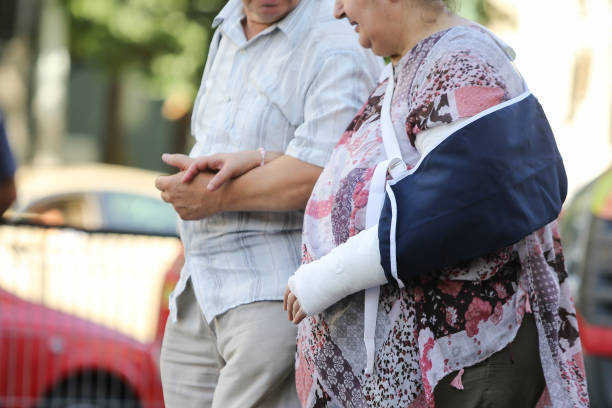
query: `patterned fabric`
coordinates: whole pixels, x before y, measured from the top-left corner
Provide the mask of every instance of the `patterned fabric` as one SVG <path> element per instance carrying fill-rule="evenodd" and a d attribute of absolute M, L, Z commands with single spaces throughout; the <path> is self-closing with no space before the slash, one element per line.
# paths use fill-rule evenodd
<path fill-rule="evenodd" d="M 525 313 L 533 313 L 538 327 L 540 353 L 547 385 L 539 406 L 587 407 L 588 399 L 575 311 L 570 296 L 556 222 L 552 222 L 513 245 L 472 261 L 442 269 L 435 277 L 421 278 L 401 290 L 389 284 L 381 288 L 376 330 L 376 354 L 373 374 L 365 375 L 365 346 L 363 340 L 363 292 L 348 296 L 319 315 L 307 318 L 299 325 L 296 370 L 298 394 L 304 407 L 434 407 L 433 391 L 438 381 L 449 374 L 482 361 L 513 341 Z M 398 135 L 403 157 L 408 166 L 414 166 L 420 157 L 416 146 L 421 131 L 473 115 L 523 92 L 522 80 L 504 53 L 488 33 L 476 26 L 454 28 L 425 38 L 395 66 L 396 89 L 392 101 L 391 116 Z M 376 88 L 343 135 L 316 186 L 306 209 L 303 243 L 303 263 L 317 259 L 364 228 L 367 198 L 374 167 L 384 156 L 379 119 L 386 80 Z"/>
<path fill-rule="evenodd" d="M 296 8 L 283 19 L 247 41 L 241 23 L 244 17 L 242 0 L 230 0 L 214 21 L 218 27 L 212 40 L 207 63 L 192 117 L 192 133 L 196 140 L 191 156 L 256 149 L 261 146 L 267 151 L 281 152 L 314 165 L 324 166 L 342 131 L 353 117 L 373 87 L 382 67 L 382 60 L 359 46 L 356 34 L 347 22 L 335 20 L 332 15 L 332 3 L 321 0 L 301 0 Z M 171 318 L 177 320 L 176 299 L 182 292 L 188 279 L 192 279 L 196 297 L 208 321 L 228 310 L 239 305 L 263 300 L 280 300 L 289 277 L 300 264 L 300 241 L 304 212 L 289 212 L 225 212 L 197 221 L 180 221 L 180 233 L 185 249 L 186 261 L 176 288 L 169 299 Z"/>

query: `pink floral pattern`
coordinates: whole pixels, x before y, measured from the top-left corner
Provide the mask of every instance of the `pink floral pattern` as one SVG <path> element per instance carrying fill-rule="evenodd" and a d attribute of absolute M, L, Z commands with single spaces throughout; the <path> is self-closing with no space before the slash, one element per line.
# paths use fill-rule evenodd
<path fill-rule="evenodd" d="M 348 296 L 319 315 L 307 318 L 299 325 L 296 370 L 298 393 L 304 407 L 434 407 L 433 391 L 438 381 L 448 374 L 480 362 L 512 341 L 525 313 L 532 312 L 547 347 L 540 352 L 547 385 L 538 406 L 589 406 L 575 312 L 570 296 L 557 227 L 553 222 L 514 245 L 480 258 L 441 270 L 436 276 L 421 278 L 401 290 L 389 284 L 381 287 L 376 330 L 376 354 L 373 374 L 365 374 L 365 347 L 363 341 L 363 292 Z M 405 162 L 411 167 L 420 159 L 415 143 L 423 130 L 470 116 L 521 93 L 522 81 L 498 46 L 480 27 L 458 27 L 432 35 L 419 43 L 395 67 L 396 87 L 393 98 L 391 115 L 398 134 L 406 134 L 399 141 Z M 303 239 L 303 262 L 307 263 L 322 256 L 364 228 L 368 193 L 374 167 L 384 156 L 379 119 L 386 80 L 375 89 L 342 136 L 315 187 L 306 209 Z M 498 336 L 486 336 L 493 329 Z"/>
<path fill-rule="evenodd" d="M 470 304 L 465 315 L 465 329 L 468 337 L 472 337 L 478 334 L 478 326 L 481 321 L 486 321 L 490 317 L 492 312 L 490 303 L 479 298 L 475 296 Z"/>

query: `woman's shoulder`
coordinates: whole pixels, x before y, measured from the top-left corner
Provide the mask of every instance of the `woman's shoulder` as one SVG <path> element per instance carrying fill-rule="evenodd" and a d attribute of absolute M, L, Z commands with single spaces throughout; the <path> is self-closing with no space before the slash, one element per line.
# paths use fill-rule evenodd
<path fill-rule="evenodd" d="M 418 133 L 444 123 L 450 123 L 458 119 L 472 116 L 488 108 L 523 93 L 523 80 L 512 64 L 511 56 L 501 41 L 495 38 L 483 28 L 476 26 L 462 26 L 452 28 L 445 32 L 428 51 L 423 61 L 418 67 L 409 91 L 405 96 L 408 101 L 408 116 L 406 120 L 406 127 L 409 139 L 415 145 Z"/>
<path fill-rule="evenodd" d="M 511 62 L 514 58 L 514 51 L 502 40 L 486 28 L 477 24 L 456 26 L 446 31 L 444 35 L 439 39 L 431 50 L 429 57 L 431 59 L 440 59 L 446 56 L 461 53 L 469 53 L 477 56 L 482 59 L 491 62 L 506 63 Z"/>
<path fill-rule="evenodd" d="M 432 82 L 443 81 L 452 88 L 469 85 L 489 87 L 493 86 L 502 88 L 508 91 L 509 96 L 522 92 L 523 88 L 522 78 L 513 64 L 514 52 L 511 48 L 483 27 L 475 24 L 467 26 L 457 26 L 447 30 L 431 48 L 423 64 L 419 67 L 413 84 L 418 87 L 430 87 Z M 412 94 L 419 94 L 418 91 Z"/>

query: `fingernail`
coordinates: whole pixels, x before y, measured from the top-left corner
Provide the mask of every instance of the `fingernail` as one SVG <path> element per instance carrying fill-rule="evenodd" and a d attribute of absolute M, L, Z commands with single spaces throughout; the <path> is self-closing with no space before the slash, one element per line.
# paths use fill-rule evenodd
<path fill-rule="evenodd" d="M 212 191 L 215 187 L 215 186 L 212 182 L 207 185 L 207 189 L 208 191 Z"/>
<path fill-rule="evenodd" d="M 169 153 L 163 153 L 161 157 L 163 158 L 161 159 L 163 159 L 167 158 L 168 154 Z"/>

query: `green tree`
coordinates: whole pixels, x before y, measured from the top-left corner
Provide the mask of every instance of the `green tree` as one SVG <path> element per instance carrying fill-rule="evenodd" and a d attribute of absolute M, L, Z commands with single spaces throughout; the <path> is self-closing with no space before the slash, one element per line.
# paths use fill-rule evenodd
<path fill-rule="evenodd" d="M 487 13 L 485 9 L 485 3 L 487 3 L 487 0 L 454 0 L 455 6 L 459 14 L 471 20 L 478 22 L 482 24 L 486 24 L 487 20 Z"/>
<path fill-rule="evenodd" d="M 224 0 L 60 0 L 68 16 L 70 35 L 69 49 L 73 58 L 90 62 L 102 69 L 109 79 L 107 128 L 105 134 L 104 162 L 120 163 L 122 156 L 120 150 L 121 132 L 119 120 L 121 93 L 121 75 L 128 70 L 136 70 L 146 78 L 153 98 L 159 98 L 169 102 L 167 116 L 177 121 L 178 144 L 184 144 L 189 111 L 198 87 L 212 32 L 211 26 L 213 18 L 225 4 Z"/>

